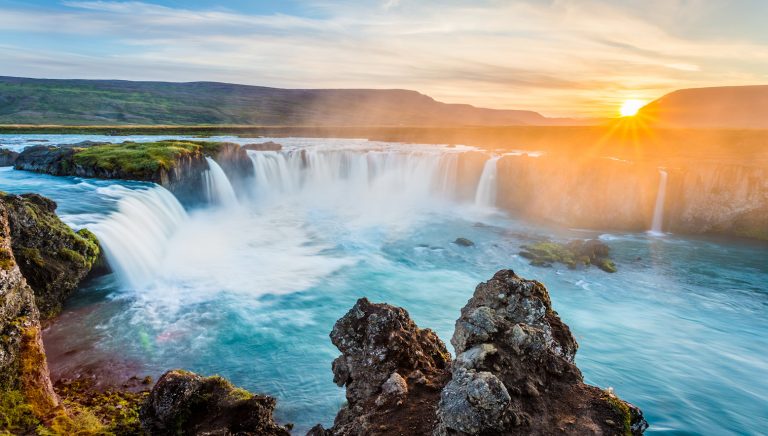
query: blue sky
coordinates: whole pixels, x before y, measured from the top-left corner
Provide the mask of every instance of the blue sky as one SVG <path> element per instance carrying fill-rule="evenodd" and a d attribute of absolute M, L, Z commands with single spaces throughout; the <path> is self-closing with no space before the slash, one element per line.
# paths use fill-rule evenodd
<path fill-rule="evenodd" d="M 405 88 L 418 90 L 443 101 L 468 103 L 486 107 L 532 109 L 555 116 L 612 115 L 623 100 L 631 98 L 649 100 L 677 88 L 768 83 L 768 2 L 756 0 L 520 0 L 464 0 L 252 1 L 209 2 L 200 0 L 114 1 L 107 0 L 31 1 L 0 0 L 0 75 L 58 78 L 103 78 L 180 81 L 210 80 L 293 88 Z"/>

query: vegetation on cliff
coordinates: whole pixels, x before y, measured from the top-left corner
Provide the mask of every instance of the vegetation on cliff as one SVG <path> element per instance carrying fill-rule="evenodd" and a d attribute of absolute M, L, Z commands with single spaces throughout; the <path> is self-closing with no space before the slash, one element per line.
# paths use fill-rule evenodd
<path fill-rule="evenodd" d="M 145 143 L 130 142 L 101 144 L 76 150 L 73 156 L 74 165 L 87 168 L 93 168 L 95 172 L 118 172 L 129 175 L 133 175 L 132 179 L 141 180 L 151 180 L 156 173 L 161 170 L 169 170 L 175 167 L 182 158 L 203 155 L 213 155 L 219 150 L 221 143 L 214 142 L 165 140 L 161 141 Z"/>

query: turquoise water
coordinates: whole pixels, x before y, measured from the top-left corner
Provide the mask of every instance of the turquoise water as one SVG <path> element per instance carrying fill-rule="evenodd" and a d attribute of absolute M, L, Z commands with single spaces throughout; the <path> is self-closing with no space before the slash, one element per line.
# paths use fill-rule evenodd
<path fill-rule="evenodd" d="M 138 374 L 158 374 L 177 366 L 205 374 L 218 373 L 251 390 L 278 397 L 278 419 L 294 423 L 298 435 L 316 423 L 330 424 L 345 395 L 332 383 L 331 361 L 339 354 L 327 337 L 333 325 L 361 296 L 405 307 L 420 326 L 433 328 L 448 344 L 457 315 L 477 285 L 501 268 L 512 268 L 521 276 L 538 279 L 548 287 L 556 310 L 571 328 L 580 345 L 576 360 L 588 383 L 615 389 L 619 396 L 643 408 L 652 432 L 674 434 L 761 434 L 768 425 L 768 320 L 765 314 L 768 307 L 768 248 L 756 244 L 644 234 L 615 234 L 540 227 L 474 206 L 471 201 L 418 193 L 418 178 L 440 166 L 429 166 L 430 156 L 407 156 L 412 161 L 424 160 L 411 168 L 387 158 L 380 177 L 364 174 L 374 187 L 361 193 L 348 183 L 356 180 L 354 159 L 344 155 L 345 177 L 325 177 L 302 188 L 259 189 L 240 195 L 241 205 L 233 209 L 214 207 L 189 212 L 160 251 L 161 268 L 145 286 L 128 286 L 123 277 L 111 275 L 92 282 L 70 301 L 64 315 L 46 335 L 46 346 L 62 350 L 80 350 L 52 366 L 69 370 L 119 358 Z M 150 185 L 49 177 L 2 168 L 0 172 L 0 190 L 15 192 L 35 191 L 56 199 L 67 222 L 74 226 L 100 223 L 112 219 L 127 191 L 153 189 Z M 522 243 L 537 236 L 599 237 L 611 247 L 620 272 L 611 275 L 596 269 L 535 268 L 516 255 Z M 468 237 L 477 245 L 466 248 L 450 243 L 457 237 Z M 351 147 L 354 141 L 326 141 L 334 147 Z M 286 140 L 299 148 L 319 140 Z M 411 184 L 406 193 L 398 183 L 403 180 Z M 337 161 L 320 160 L 317 167 Z"/>

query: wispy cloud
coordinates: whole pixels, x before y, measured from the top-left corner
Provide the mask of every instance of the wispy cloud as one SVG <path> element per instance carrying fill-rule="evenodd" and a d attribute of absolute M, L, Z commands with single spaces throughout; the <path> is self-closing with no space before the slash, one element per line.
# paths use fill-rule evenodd
<path fill-rule="evenodd" d="M 712 19 L 712 2 L 650 0 L 669 15 L 686 17 L 683 24 L 693 36 L 680 33 L 673 23 L 619 2 L 581 1 L 450 1 L 444 2 L 383 0 L 331 2 L 312 0 L 304 6 L 313 14 L 280 11 L 258 14 L 216 9 L 192 10 L 142 2 L 94 1 L 67 1 L 62 8 L 0 8 L 0 33 L 34 36 L 35 45 L 18 38 L 0 48 L 5 59 L 2 74 L 177 80 L 217 80 L 285 87 L 346 87 L 413 88 L 443 100 L 495 107 L 535 109 L 551 115 L 605 115 L 624 98 L 652 98 L 676 88 L 713 85 L 754 83 L 768 80 L 768 51 L 749 34 L 721 37 L 697 34 L 697 25 Z M 76 39 L 65 48 L 59 37 Z"/>

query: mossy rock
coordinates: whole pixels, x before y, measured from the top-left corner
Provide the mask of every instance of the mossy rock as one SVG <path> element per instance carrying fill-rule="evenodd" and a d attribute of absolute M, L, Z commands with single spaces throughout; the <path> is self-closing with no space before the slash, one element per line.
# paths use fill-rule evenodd
<path fill-rule="evenodd" d="M 615 263 L 609 258 L 610 248 L 599 240 L 592 239 L 587 241 L 575 240 L 565 243 L 561 243 L 550 241 L 543 241 L 521 246 L 520 256 L 530 260 L 530 265 L 542 267 L 550 267 L 557 263 L 563 264 L 572 269 L 593 265 L 606 272 L 613 273 L 617 271 Z"/>
<path fill-rule="evenodd" d="M 106 174 L 113 173 L 120 174 L 126 179 L 154 181 L 158 173 L 162 170 L 169 170 L 175 167 L 183 157 L 213 155 L 220 149 L 222 143 L 215 142 L 166 140 L 146 143 L 126 142 L 115 144 L 101 144 L 94 146 L 75 150 L 73 164 L 79 167 L 92 169 L 96 174 Z"/>
<path fill-rule="evenodd" d="M 43 317 L 51 317 L 59 312 L 64 301 L 78 286 L 87 275 L 98 259 L 101 251 L 95 235 L 90 231 L 83 229 L 76 232 L 60 220 L 55 211 L 57 206 L 55 202 L 36 194 L 12 195 L 0 193 L 0 200 L 7 208 L 11 234 L 11 248 L 16 261 L 23 275 L 34 292 L 37 305 Z M 7 262 L 7 258 L 0 253 L 0 267 Z"/>

